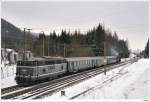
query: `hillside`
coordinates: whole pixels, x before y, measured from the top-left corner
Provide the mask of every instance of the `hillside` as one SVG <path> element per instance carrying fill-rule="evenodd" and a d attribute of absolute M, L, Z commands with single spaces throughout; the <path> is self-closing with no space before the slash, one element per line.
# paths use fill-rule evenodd
<path fill-rule="evenodd" d="M 1 21 L 1 35 L 2 47 L 5 47 L 14 49 L 18 48 L 22 48 L 24 43 L 24 35 L 23 31 L 11 23 L 7 21 L 2 18 Z M 30 34 L 31 35 L 27 34 L 29 35 L 26 34 L 26 39 L 29 40 L 32 38 L 33 40 L 34 36 Z"/>

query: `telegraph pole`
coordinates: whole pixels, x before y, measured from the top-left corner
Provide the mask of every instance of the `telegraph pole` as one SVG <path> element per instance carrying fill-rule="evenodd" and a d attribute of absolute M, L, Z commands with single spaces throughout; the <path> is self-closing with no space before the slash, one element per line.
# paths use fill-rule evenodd
<path fill-rule="evenodd" d="M 30 34 L 30 32 L 32 29 L 27 29 L 28 30 L 28 34 Z M 30 47 L 29 48 L 30 48 Z M 31 50 L 31 49 L 30 49 Z"/>
<path fill-rule="evenodd" d="M 26 50 L 25 42 L 26 38 L 25 40 L 25 32 L 26 28 L 24 28 L 24 49 L 23 56 L 23 60 L 25 60 L 25 48 Z"/>
<path fill-rule="evenodd" d="M 104 37 L 104 63 L 107 64 L 106 51 L 106 34 Z M 104 69 L 104 73 L 106 76 L 106 66 Z"/>
<path fill-rule="evenodd" d="M 66 46 L 64 42 L 64 58 L 66 56 L 65 51 L 66 53 Z"/>
<path fill-rule="evenodd" d="M 43 38 L 43 57 L 44 55 L 44 36 Z"/>
<path fill-rule="evenodd" d="M 42 34 L 42 56 L 44 56 L 44 48 L 45 48 L 44 44 L 45 36 L 44 31 L 39 32 Z"/>
<path fill-rule="evenodd" d="M 26 30 L 28 30 L 30 32 L 31 29 L 24 28 L 24 51 L 23 56 L 23 60 L 25 60 L 25 56 L 26 46 Z"/>
<path fill-rule="evenodd" d="M 49 34 L 48 41 L 48 57 L 49 55 L 49 42 L 50 36 Z"/>

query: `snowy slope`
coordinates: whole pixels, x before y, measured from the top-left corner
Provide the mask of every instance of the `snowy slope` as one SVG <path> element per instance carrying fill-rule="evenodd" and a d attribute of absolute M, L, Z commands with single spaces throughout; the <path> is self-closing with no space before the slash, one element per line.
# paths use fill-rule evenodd
<path fill-rule="evenodd" d="M 15 75 L 12 75 L 12 76 L 2 79 L 1 80 L 1 88 L 4 88 L 12 86 L 17 85 L 16 81 L 13 79 L 15 79 Z"/>
<path fill-rule="evenodd" d="M 11 86 L 16 85 L 16 83 L 14 79 L 15 79 L 16 67 L 16 65 L 4 65 L 4 63 L 2 63 L 1 66 L 1 88 L 5 88 Z"/>
<path fill-rule="evenodd" d="M 80 98 L 90 98 L 90 97 L 95 99 L 96 98 L 117 99 L 148 99 L 148 70 L 148 63 L 144 63 L 147 61 L 141 60 L 139 62 L 125 69 L 129 71 L 128 74 L 125 75 L 119 79 L 111 83 L 100 89 L 97 89 L 91 92 L 88 92 L 86 95 L 86 97 L 84 96 L 78 97 Z M 146 64 L 147 66 L 145 66 Z"/>
<path fill-rule="evenodd" d="M 144 99 L 148 100 L 148 82 L 149 84 L 148 76 L 149 64 L 149 60 L 147 59 L 141 59 L 133 64 L 132 64 L 121 67 L 112 71 L 108 72 L 106 76 L 103 74 L 97 76 L 85 81 L 71 87 L 64 89 L 66 95 L 65 96 L 61 96 L 60 92 L 58 92 L 50 96 L 45 97 L 44 99 L 61 99 L 59 100 L 63 99 L 67 100 L 87 90 L 91 88 L 91 90 L 83 94 L 78 97 L 75 98 L 78 99 Z M 118 75 L 120 76 L 113 79 L 113 80 L 107 83 L 103 84 L 101 83 L 106 80 L 107 80 L 113 76 L 116 76 L 114 75 Z M 123 70 L 121 69 L 124 68 Z"/>
<path fill-rule="evenodd" d="M 135 81 L 135 83 L 130 84 L 129 87 L 124 90 L 124 94 L 126 94 L 126 98 L 130 98 L 134 99 L 141 98 L 139 99 L 145 98 L 143 99 L 148 99 L 148 93 L 149 85 L 148 87 L 149 81 L 147 78 L 148 78 L 149 70 L 147 70 L 140 76 L 141 77 L 137 79 L 139 80 Z"/>
<path fill-rule="evenodd" d="M 8 65 L 4 65 L 4 63 L 2 63 L 1 66 L 1 79 L 5 79 L 5 78 L 13 76 L 16 72 L 16 65 L 15 64 L 11 65 L 6 64 Z"/>

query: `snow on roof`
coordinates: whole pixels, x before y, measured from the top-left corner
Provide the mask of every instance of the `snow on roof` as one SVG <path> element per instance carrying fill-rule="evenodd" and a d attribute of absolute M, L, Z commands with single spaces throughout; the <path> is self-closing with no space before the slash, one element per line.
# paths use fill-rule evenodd
<path fill-rule="evenodd" d="M 69 58 L 65 58 L 66 60 L 71 61 L 78 60 L 82 60 L 95 59 L 103 59 L 105 57 L 71 57 Z"/>

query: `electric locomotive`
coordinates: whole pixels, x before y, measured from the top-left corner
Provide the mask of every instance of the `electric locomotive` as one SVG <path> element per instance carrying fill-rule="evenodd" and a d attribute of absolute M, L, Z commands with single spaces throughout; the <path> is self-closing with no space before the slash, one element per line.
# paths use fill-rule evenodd
<path fill-rule="evenodd" d="M 18 61 L 17 64 L 17 71 L 15 79 L 18 84 L 32 84 L 38 81 L 47 80 L 58 77 L 59 76 L 65 73 L 66 73 L 67 69 L 65 68 L 67 68 L 67 64 L 65 60 L 61 58 L 57 59 L 59 58 L 48 58 L 50 59 L 44 58 L 33 58 L 33 59 L 22 61 Z"/>

